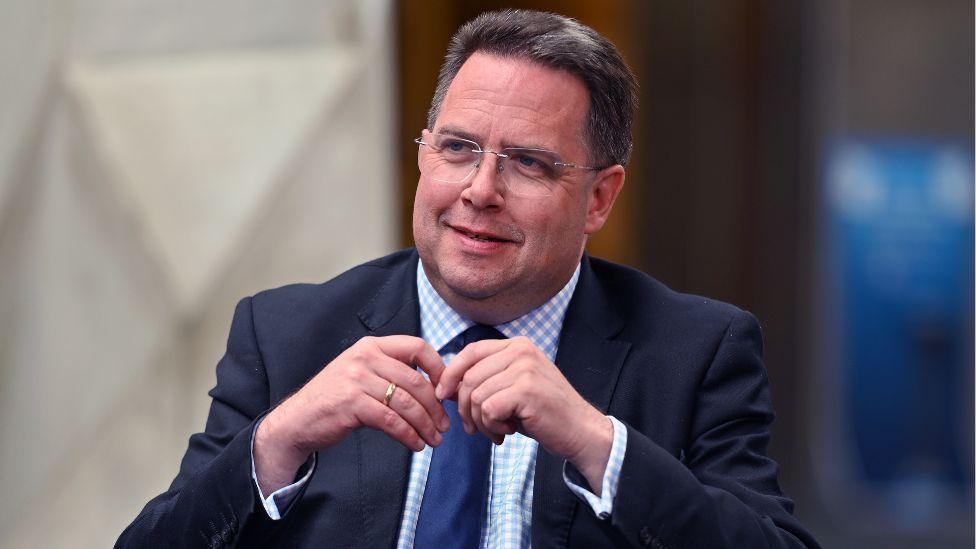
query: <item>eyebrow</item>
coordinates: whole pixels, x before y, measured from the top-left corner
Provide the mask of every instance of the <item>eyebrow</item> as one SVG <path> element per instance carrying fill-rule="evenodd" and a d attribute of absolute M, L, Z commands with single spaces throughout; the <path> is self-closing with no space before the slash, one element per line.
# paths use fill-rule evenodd
<path fill-rule="evenodd" d="M 435 133 L 449 135 L 477 143 L 479 147 L 483 147 L 481 139 L 470 133 L 453 126 L 444 126 Z M 555 151 L 548 147 L 537 145 L 514 144 L 503 142 L 501 149 L 509 148 L 532 149 L 551 152 L 558 155 Z"/>
<path fill-rule="evenodd" d="M 476 136 L 458 128 L 451 126 L 446 126 L 435 132 L 444 135 L 449 135 L 477 143 L 481 148 L 481 142 Z"/>

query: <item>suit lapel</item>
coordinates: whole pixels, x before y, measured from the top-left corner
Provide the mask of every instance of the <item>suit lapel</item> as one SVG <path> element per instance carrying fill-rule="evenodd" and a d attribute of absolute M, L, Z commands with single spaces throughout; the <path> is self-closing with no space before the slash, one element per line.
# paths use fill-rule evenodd
<path fill-rule="evenodd" d="M 557 366 L 584 398 L 602 411 L 606 412 L 622 365 L 631 343 L 611 339 L 623 328 L 623 323 L 613 311 L 601 286 L 591 268 L 588 256 L 583 256 L 580 277 L 563 324 L 556 359 Z M 553 456 L 540 446 L 535 468 L 532 525 L 532 546 L 536 548 L 547 547 L 565 547 L 568 541 L 570 527 L 579 500 L 565 485 L 563 478 L 563 459 Z"/>
<path fill-rule="evenodd" d="M 403 510 L 412 453 L 401 444 L 380 431 L 371 429 L 359 429 L 354 433 L 359 454 L 359 488 L 366 539 L 365 547 L 395 547 Z M 388 280 L 369 304 L 360 311 L 359 317 L 371 335 L 379 336 L 398 335 L 419 335 L 419 309 L 416 286 L 417 256 L 415 252 L 411 258 L 395 268 Z"/>
<path fill-rule="evenodd" d="M 624 325 L 613 311 L 599 282 L 592 271 L 588 257 L 584 255 L 578 284 L 564 321 L 555 363 L 580 394 L 602 411 L 607 411 L 620 370 L 631 343 L 612 339 Z M 412 452 L 380 431 L 361 429 L 354 433 L 359 455 L 359 489 L 367 547 L 395 547 L 403 510 Z M 532 547 L 565 547 L 578 500 L 566 487 L 562 477 L 563 462 L 540 447 L 535 468 L 532 529 Z M 394 268 L 386 283 L 358 316 L 371 335 L 420 335 L 419 308 L 416 286 L 417 256 L 415 252 L 411 258 Z"/>

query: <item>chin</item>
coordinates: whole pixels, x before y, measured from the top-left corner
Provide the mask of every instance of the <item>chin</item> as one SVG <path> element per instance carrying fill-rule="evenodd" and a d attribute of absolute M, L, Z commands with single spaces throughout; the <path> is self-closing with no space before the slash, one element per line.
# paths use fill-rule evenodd
<path fill-rule="evenodd" d="M 483 270 L 460 267 L 455 267 L 442 270 L 441 276 L 444 283 L 456 296 L 474 300 L 483 300 L 492 297 L 499 292 L 499 281 L 491 279 Z"/>

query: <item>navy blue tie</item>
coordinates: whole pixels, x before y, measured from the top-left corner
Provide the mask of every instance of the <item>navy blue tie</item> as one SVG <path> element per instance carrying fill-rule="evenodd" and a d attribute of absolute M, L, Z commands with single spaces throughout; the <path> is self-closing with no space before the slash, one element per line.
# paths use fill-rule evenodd
<path fill-rule="evenodd" d="M 438 549 L 462 548 L 467 549 L 478 547 L 486 501 L 491 442 L 482 434 L 468 435 L 463 428 L 456 401 L 444 399 L 443 404 L 452 424 L 450 430 L 443 435 L 443 442 L 433 450 L 429 471 L 417 525 L 414 546 L 419 549 L 433 548 Z M 494 328 L 484 325 L 474 325 L 461 335 L 463 345 L 487 339 L 502 339 L 506 337 Z"/>

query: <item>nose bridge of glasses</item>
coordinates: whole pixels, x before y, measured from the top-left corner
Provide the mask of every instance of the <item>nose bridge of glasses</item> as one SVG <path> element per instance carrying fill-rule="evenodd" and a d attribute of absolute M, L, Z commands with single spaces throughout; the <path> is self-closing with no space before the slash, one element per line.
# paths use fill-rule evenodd
<path fill-rule="evenodd" d="M 496 156 L 496 171 L 500 173 L 504 172 L 505 168 L 505 162 L 509 157 L 509 155 L 505 153 L 485 149 L 474 151 L 477 155 L 474 168 L 479 169 L 484 160 L 486 154 L 490 154 Z"/>
<path fill-rule="evenodd" d="M 493 189 L 493 193 L 500 192 L 500 187 L 505 188 L 510 184 L 506 175 L 503 162 L 507 155 L 489 150 L 479 150 L 477 153 L 477 159 L 471 170 L 461 182 L 470 187 L 489 188 Z M 484 171 L 481 167 L 485 159 L 485 153 L 490 153 L 496 157 L 496 164 L 493 170 L 490 164 Z"/>

